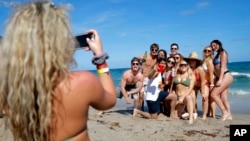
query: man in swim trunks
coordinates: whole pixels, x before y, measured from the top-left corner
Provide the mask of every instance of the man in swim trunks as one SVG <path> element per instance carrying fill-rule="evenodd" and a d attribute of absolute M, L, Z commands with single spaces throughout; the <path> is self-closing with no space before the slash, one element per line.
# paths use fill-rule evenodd
<path fill-rule="evenodd" d="M 139 114 L 140 115 L 146 118 L 151 119 L 157 119 L 160 112 L 160 108 L 159 104 L 165 100 L 169 93 L 165 91 L 162 91 L 161 88 L 162 75 L 159 73 L 154 69 L 152 69 L 150 74 L 148 76 L 149 79 L 147 87 L 147 92 L 145 96 L 145 98 L 148 108 L 148 112 L 142 111 L 138 109 L 134 108 L 133 114 L 133 118 L 134 117 Z"/>
<path fill-rule="evenodd" d="M 150 53 L 146 55 L 143 55 L 139 57 L 142 63 L 142 66 L 141 71 L 144 77 L 143 84 L 143 88 L 141 89 L 140 96 L 140 100 L 139 100 L 140 102 L 141 110 L 145 111 L 144 110 L 144 94 L 145 94 L 148 81 L 148 76 L 154 66 L 156 65 L 157 61 L 157 57 L 159 49 L 159 45 L 155 43 L 153 43 L 152 45 L 151 43 L 150 49 Z"/>
<path fill-rule="evenodd" d="M 134 101 L 134 108 L 138 108 L 139 104 L 139 95 L 138 95 L 141 90 L 143 86 L 143 76 L 141 72 L 140 71 L 140 59 L 135 57 L 131 59 L 131 69 L 128 70 L 123 73 L 122 78 L 120 84 L 120 92 L 124 97 L 127 104 L 132 104 L 129 98 L 130 94 L 132 99 L 133 97 Z"/>

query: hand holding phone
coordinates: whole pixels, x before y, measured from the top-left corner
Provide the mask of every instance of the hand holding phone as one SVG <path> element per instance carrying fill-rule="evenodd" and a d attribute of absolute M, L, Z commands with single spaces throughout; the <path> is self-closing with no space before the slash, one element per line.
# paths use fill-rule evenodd
<path fill-rule="evenodd" d="M 77 46 L 75 47 L 80 48 L 88 47 L 89 46 L 86 39 L 89 38 L 90 40 L 94 40 L 94 34 L 90 33 L 86 34 L 84 34 L 76 36 L 75 37 L 77 42 Z"/>

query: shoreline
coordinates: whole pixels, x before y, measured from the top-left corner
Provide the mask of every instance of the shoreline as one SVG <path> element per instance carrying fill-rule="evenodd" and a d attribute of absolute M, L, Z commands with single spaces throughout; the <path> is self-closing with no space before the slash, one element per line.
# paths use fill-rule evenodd
<path fill-rule="evenodd" d="M 250 109 L 249 111 L 250 103 L 250 96 L 246 96 L 245 95 L 241 96 L 229 96 L 229 100 L 231 108 L 231 111 L 232 115 L 237 114 L 243 114 L 250 115 Z M 114 108 L 117 109 L 124 109 L 133 110 L 133 101 L 132 99 L 132 104 L 126 104 L 124 98 L 120 99 L 117 98 L 117 102 Z M 201 96 L 202 95 L 198 94 L 197 99 L 198 111 L 201 112 L 202 112 L 201 101 Z M 220 110 L 217 105 L 216 108 L 216 114 L 219 115 L 221 114 Z M 144 107 L 147 108 L 146 102 L 145 104 L 144 102 Z"/>

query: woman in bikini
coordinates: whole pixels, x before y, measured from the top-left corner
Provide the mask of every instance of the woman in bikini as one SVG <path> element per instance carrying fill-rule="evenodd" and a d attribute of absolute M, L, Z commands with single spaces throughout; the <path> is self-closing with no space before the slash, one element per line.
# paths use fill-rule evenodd
<path fill-rule="evenodd" d="M 202 98 L 202 110 L 203 112 L 202 119 L 206 119 L 206 115 L 208 110 L 208 91 L 205 91 L 206 88 L 208 88 L 208 84 L 209 85 L 205 78 L 205 73 L 201 66 L 202 62 L 202 60 L 200 60 L 197 53 L 195 52 L 191 52 L 189 56 L 189 57 L 184 59 L 188 61 L 190 67 L 194 73 L 196 79 L 195 83 L 194 92 L 196 92 L 192 96 L 194 104 L 194 119 L 196 119 L 198 115 L 197 110 L 197 95 L 199 91 L 200 91 Z M 184 114 L 183 115 L 184 117 Z"/>
<path fill-rule="evenodd" d="M 169 92 L 170 90 L 170 86 L 171 88 L 172 81 L 174 77 L 174 73 L 175 59 L 173 56 L 171 56 L 167 58 L 167 62 L 166 71 L 164 75 L 165 75 L 164 84 L 164 91 L 165 91 Z M 168 97 L 174 97 L 171 99 L 166 99 L 165 102 L 165 107 L 167 111 L 167 113 L 165 113 L 171 117 L 171 118 L 175 118 L 177 117 L 174 113 L 177 100 L 176 94 L 172 92 L 171 94 L 170 92 Z"/>
<path fill-rule="evenodd" d="M 173 77 L 173 81 L 170 92 L 171 91 L 174 90 L 177 96 L 177 104 L 176 108 L 178 111 L 178 113 L 181 113 L 185 106 L 186 107 L 189 114 L 189 124 L 192 124 L 193 122 L 193 114 L 194 104 L 191 96 L 194 91 L 193 90 L 195 83 L 195 77 L 187 62 L 188 61 L 183 60 L 181 62 L 180 60 L 179 68 L 174 78 Z"/>
<path fill-rule="evenodd" d="M 18 6 L 9 20 L 6 29 L 0 54 L 1 61 L 0 66 L 1 70 L 0 77 L 0 109 L 4 109 L 4 125 L 6 125 L 6 131 L 11 131 L 14 141 L 62 141 L 71 139 L 75 141 L 89 141 L 88 128 L 87 124 L 89 108 L 90 106 L 98 110 L 106 110 L 112 108 L 116 102 L 116 93 L 115 88 L 106 60 L 108 56 L 103 50 L 102 43 L 97 31 L 89 29 L 86 33 L 94 34 L 94 40 L 86 39 L 89 47 L 83 48 L 90 51 L 94 56 L 92 63 L 97 67 L 98 77 L 89 71 L 78 71 L 70 72 L 69 68 L 73 61 L 73 57 L 76 46 L 76 41 L 71 32 L 66 7 L 58 7 L 48 1 L 37 1 Z"/>
<path fill-rule="evenodd" d="M 228 92 L 230 84 L 233 82 L 233 77 L 227 67 L 228 59 L 228 55 L 227 51 L 223 49 L 222 43 L 218 40 L 213 40 L 210 44 L 213 50 L 214 51 L 218 53 L 215 55 L 213 63 L 214 63 L 215 73 L 216 79 L 216 83 L 211 92 L 211 96 L 219 107 L 222 113 L 221 121 L 222 119 L 222 121 L 227 120 L 227 119 L 232 120 L 232 118 L 230 106 L 228 98 Z"/>
<path fill-rule="evenodd" d="M 212 89 L 214 86 L 214 73 L 213 56 L 213 51 L 211 46 L 206 46 L 203 51 L 203 60 L 202 67 L 205 72 L 205 78 L 207 83 L 208 81 L 208 85 L 205 85 L 205 93 L 207 93 L 209 94 L 208 107 L 208 111 L 207 115 L 210 117 L 211 117 L 215 118 L 216 108 L 216 104 L 213 99 L 212 101 L 211 93 L 210 93 Z"/>

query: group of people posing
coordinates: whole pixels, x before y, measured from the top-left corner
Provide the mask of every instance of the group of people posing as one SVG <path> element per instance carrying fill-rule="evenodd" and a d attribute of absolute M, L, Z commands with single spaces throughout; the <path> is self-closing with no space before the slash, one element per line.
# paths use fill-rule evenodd
<path fill-rule="evenodd" d="M 70 72 L 69 67 L 75 65 L 74 60 L 74 54 L 77 43 L 72 33 L 67 10 L 68 6 L 56 6 L 49 0 L 37 0 L 15 6 L 13 13 L 7 20 L 6 26 L 2 41 L 0 40 L 0 67 L 1 71 L 0 76 L 0 113 L 3 119 L 3 123 L 0 127 L 5 126 L 5 133 L 11 132 L 14 141 L 48 141 L 79 140 L 89 141 L 88 128 L 87 124 L 88 118 L 89 106 L 101 111 L 107 110 L 115 106 L 116 102 L 116 92 L 112 77 L 110 73 L 107 60 L 108 55 L 102 45 L 101 38 L 96 30 L 90 29 L 84 33 L 94 35 L 94 40 L 85 39 L 89 46 L 83 49 L 90 51 L 93 56 L 91 63 L 96 67 L 98 75 L 97 76 L 87 71 L 82 71 Z M 222 43 L 218 40 L 214 40 L 203 51 L 204 60 L 199 60 L 197 53 L 191 53 L 189 57 L 185 58 L 178 52 L 179 48 L 177 44 L 171 44 L 171 54 L 168 54 L 156 44 L 150 45 L 150 53 L 131 59 L 131 68 L 123 74 L 120 85 L 121 89 L 121 95 L 124 96 L 126 103 L 131 103 L 131 96 L 134 100 L 134 107 L 133 116 L 140 114 L 148 118 L 156 119 L 162 108 L 165 113 L 169 113 L 171 117 L 176 118 L 185 117 L 189 118 L 189 123 L 193 124 L 193 118 L 197 115 L 196 96 L 200 90 L 202 97 L 203 113 L 202 117 L 204 120 L 208 116 L 215 117 L 215 105 L 212 103 L 215 101 L 222 111 L 222 120 L 232 119 L 228 97 L 228 88 L 234 79 L 227 68 L 228 53 L 222 48 Z M 144 111 L 144 100 L 147 104 L 148 110 Z M 213 57 L 213 51 L 218 53 Z"/>
<path fill-rule="evenodd" d="M 180 118 L 188 120 L 191 125 L 198 116 L 197 95 L 201 93 L 202 113 L 201 117 L 204 121 L 208 117 L 216 118 L 216 103 L 222 112 L 221 120 L 232 120 L 232 118 L 228 96 L 229 85 L 233 82 L 233 77 L 227 67 L 228 59 L 228 53 L 223 47 L 221 41 L 217 40 L 213 40 L 210 44 L 203 49 L 203 59 L 200 59 L 197 52 L 191 52 L 188 57 L 184 57 L 179 51 L 179 47 L 177 43 L 170 44 L 170 49 L 171 53 L 168 55 L 166 50 L 160 48 L 158 44 L 154 43 L 150 46 L 150 53 L 145 52 L 145 54 L 131 59 L 131 68 L 125 71 L 122 76 L 120 84 L 120 93 L 118 93 L 118 97 L 120 98 L 124 97 L 126 103 L 131 104 L 130 96 L 134 101 L 134 106 L 133 115 L 134 117 L 139 114 L 146 118 L 157 119 L 160 112 L 162 112 L 166 115 L 178 119 Z M 147 110 L 144 109 L 144 100 L 147 104 Z"/>

